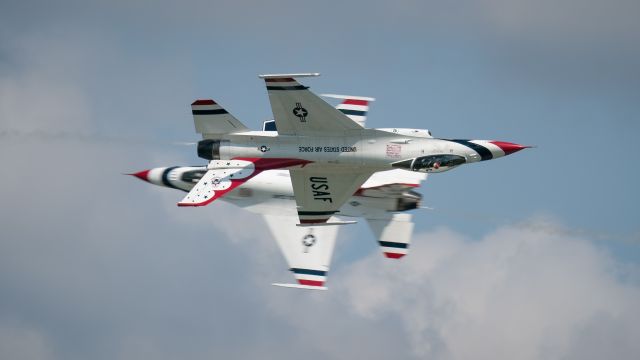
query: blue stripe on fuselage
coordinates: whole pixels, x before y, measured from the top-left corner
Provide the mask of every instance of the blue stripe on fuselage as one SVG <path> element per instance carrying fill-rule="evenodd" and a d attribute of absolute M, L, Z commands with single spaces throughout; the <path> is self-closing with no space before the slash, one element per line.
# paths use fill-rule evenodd
<path fill-rule="evenodd" d="M 493 155 L 491 151 L 485 147 L 481 145 L 474 143 L 473 143 L 468 140 L 452 139 L 453 140 L 448 140 L 465 146 L 477 152 L 480 156 L 482 161 L 487 160 L 493 159 Z"/>
<path fill-rule="evenodd" d="M 178 168 L 177 166 L 175 167 L 170 167 L 166 169 L 163 171 L 161 181 L 162 179 L 162 182 L 165 186 L 176 189 L 180 189 L 179 188 L 170 183 L 169 179 L 168 178 L 169 173 L 174 169 Z"/>

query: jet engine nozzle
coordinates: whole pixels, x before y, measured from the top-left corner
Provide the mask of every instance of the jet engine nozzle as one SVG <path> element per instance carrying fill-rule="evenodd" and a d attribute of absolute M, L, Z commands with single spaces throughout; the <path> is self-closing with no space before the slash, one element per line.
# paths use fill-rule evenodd
<path fill-rule="evenodd" d="M 211 160 L 220 160 L 220 147 L 221 141 L 219 140 L 206 139 L 198 142 L 197 149 L 197 153 L 199 157 L 204 159 Z"/>
<path fill-rule="evenodd" d="M 402 196 L 398 198 L 397 203 L 395 211 L 404 211 L 416 209 L 420 207 L 423 195 L 413 190 L 410 190 L 402 194 Z"/>
<path fill-rule="evenodd" d="M 414 171 L 432 173 L 446 171 L 463 164 L 466 162 L 465 157 L 457 155 L 447 154 L 442 154 L 440 155 L 431 155 L 400 161 L 392 164 L 393 167 Z"/>

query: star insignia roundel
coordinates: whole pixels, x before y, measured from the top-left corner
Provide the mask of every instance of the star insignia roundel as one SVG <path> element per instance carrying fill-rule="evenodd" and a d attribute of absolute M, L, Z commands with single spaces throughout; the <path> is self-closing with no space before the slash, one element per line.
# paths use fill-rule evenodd
<path fill-rule="evenodd" d="M 316 237 L 312 234 L 308 234 L 303 237 L 302 242 L 304 246 L 309 247 L 313 246 L 316 242 Z"/>
<path fill-rule="evenodd" d="M 299 118 L 301 122 L 306 122 L 306 118 L 308 115 L 308 111 L 303 107 L 302 106 L 300 102 L 298 102 L 297 101 L 296 106 L 292 111 L 295 116 Z"/>

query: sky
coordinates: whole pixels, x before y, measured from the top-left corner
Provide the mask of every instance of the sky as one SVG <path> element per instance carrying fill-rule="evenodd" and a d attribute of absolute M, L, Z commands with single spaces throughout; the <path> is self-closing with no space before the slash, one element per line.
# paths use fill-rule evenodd
<path fill-rule="evenodd" d="M 274 358 L 531 359 L 637 359 L 640 352 L 640 234 L 637 206 L 639 200 L 636 134 L 640 131 L 640 30 L 638 1 L 555 0 L 365 1 L 146 1 L 26 1 L 0 3 L 0 160 L 3 166 L 0 205 L 0 359 Z M 261 218 L 222 202 L 194 210 L 176 207 L 182 193 L 145 184 L 121 174 L 160 166 L 204 164 L 193 147 L 177 144 L 198 141 L 188 105 L 196 98 L 213 98 L 252 129 L 272 116 L 263 83 L 257 73 L 320 72 L 322 77 L 304 80 L 315 92 L 373 96 L 368 126 L 427 128 L 437 137 L 499 140 L 537 146 L 507 157 L 430 176 L 420 190 L 429 209 L 418 211 L 410 255 L 398 262 L 383 260 L 367 227 L 361 223 L 341 229 L 325 293 L 274 288 L 270 283 L 292 281 L 285 262 Z"/>

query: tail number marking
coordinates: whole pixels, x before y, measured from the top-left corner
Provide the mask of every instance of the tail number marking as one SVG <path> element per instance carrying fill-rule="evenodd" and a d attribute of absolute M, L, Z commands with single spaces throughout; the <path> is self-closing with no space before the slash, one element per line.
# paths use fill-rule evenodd
<path fill-rule="evenodd" d="M 310 177 L 309 179 L 311 188 L 313 193 L 314 200 L 319 200 L 331 203 L 333 203 L 329 186 L 328 181 L 326 177 Z"/>

